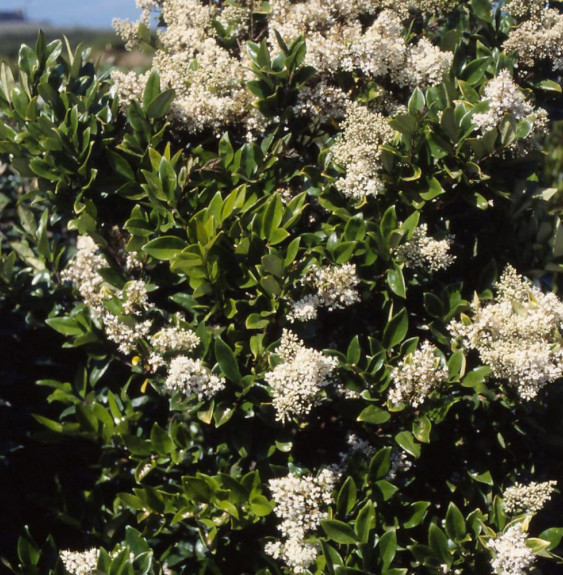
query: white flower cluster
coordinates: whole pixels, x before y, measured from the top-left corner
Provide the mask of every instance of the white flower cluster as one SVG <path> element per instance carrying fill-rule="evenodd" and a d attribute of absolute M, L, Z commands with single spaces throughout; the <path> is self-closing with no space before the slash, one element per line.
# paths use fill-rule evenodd
<path fill-rule="evenodd" d="M 563 318 L 563 304 L 554 293 L 543 294 L 538 288 L 530 286 L 510 265 L 504 272 L 497 286 L 497 299 L 482 308 L 478 301 L 474 306 L 472 322 L 467 317 L 461 321 L 451 321 L 449 328 L 454 337 L 460 337 L 466 347 L 478 351 L 482 361 L 490 367 L 495 377 L 505 379 L 515 388 L 522 399 L 527 400 L 533 399 L 545 385 L 563 375 L 563 351 L 560 343 Z"/>
<path fill-rule="evenodd" d="M 141 280 L 132 280 L 125 285 L 119 296 L 123 301 L 122 309 L 125 314 L 138 315 L 144 311 L 148 311 L 150 308 L 148 297 L 147 288 L 145 282 Z"/>
<path fill-rule="evenodd" d="M 411 46 L 407 54 L 407 64 L 404 70 L 404 83 L 413 87 L 417 86 L 421 87 L 434 86 L 440 83 L 451 67 L 454 55 L 450 52 L 444 52 L 434 45 L 426 38 L 421 38 L 417 44 Z"/>
<path fill-rule="evenodd" d="M 94 575 L 97 571 L 97 563 L 99 554 L 99 550 L 95 548 L 92 548 L 81 552 L 77 552 L 66 550 L 61 551 L 60 556 L 65 569 L 71 575 Z"/>
<path fill-rule="evenodd" d="M 148 339 L 152 347 L 149 363 L 153 369 L 166 365 L 165 356 L 171 351 L 192 351 L 199 343 L 199 337 L 190 330 L 177 327 L 168 327 L 149 337 L 153 324 L 149 319 L 141 321 L 140 317 L 151 308 L 146 285 L 142 280 L 132 280 L 126 283 L 122 290 L 116 290 L 106 285 L 99 272 L 103 267 L 108 267 L 108 263 L 91 238 L 87 236 L 79 236 L 77 243 L 77 253 L 62 273 L 62 279 L 73 283 L 84 302 L 89 308 L 93 317 L 101 321 L 108 339 L 116 344 L 121 353 L 129 355 L 137 348 L 140 339 Z M 120 298 L 123 313 L 128 317 L 123 318 L 113 314 L 104 306 L 104 302 L 113 296 Z"/>
<path fill-rule="evenodd" d="M 504 116 L 509 113 L 513 115 L 516 120 L 528 118 L 533 122 L 534 118 L 533 114 L 534 110 L 512 78 L 509 71 L 505 69 L 499 72 L 497 76 L 489 81 L 485 86 L 482 100 L 488 104 L 488 108 L 485 112 L 475 113 L 472 117 L 472 122 L 475 127 L 483 133 L 497 127 Z"/>
<path fill-rule="evenodd" d="M 199 345 L 200 339 L 193 331 L 184 329 L 177 327 L 168 327 L 161 330 L 149 338 L 150 344 L 154 351 L 163 355 L 168 352 L 173 351 L 191 351 Z"/>
<path fill-rule="evenodd" d="M 396 249 L 396 253 L 399 258 L 404 259 L 406 266 L 415 269 L 427 269 L 431 272 L 435 272 L 449 267 L 456 258 L 450 252 L 452 242 L 451 238 L 446 238 L 442 240 L 436 240 L 428 235 L 428 229 L 426 224 L 420 224 L 415 230 L 410 240 Z"/>
<path fill-rule="evenodd" d="M 303 285 L 316 290 L 314 294 L 309 294 L 292 303 L 292 309 L 287 315 L 289 322 L 300 321 L 306 321 L 317 317 L 317 309 L 326 308 L 330 311 L 337 309 L 344 309 L 361 300 L 356 288 L 359 282 L 355 265 L 348 263 L 339 266 L 320 267 L 316 265 L 311 266 L 302 282 Z"/>
<path fill-rule="evenodd" d="M 447 368 L 436 354 L 437 348 L 425 340 L 420 347 L 413 353 L 408 354 L 391 372 L 391 385 L 388 396 L 390 403 L 395 404 L 406 403 L 416 408 L 424 402 L 429 393 L 438 387 L 448 379 L 449 374 Z"/>
<path fill-rule="evenodd" d="M 342 125 L 343 133 L 336 141 L 331 150 L 335 162 L 346 169 L 346 176 L 337 181 L 337 187 L 347 197 L 358 200 L 371 196 L 375 196 L 384 188 L 379 176 L 381 165 L 381 146 L 390 141 L 394 133 L 387 120 L 383 115 L 355 102 L 348 104 L 346 118 Z"/>
<path fill-rule="evenodd" d="M 196 133 L 210 127 L 214 131 L 242 119 L 250 102 L 250 96 L 245 87 L 248 73 L 246 64 L 218 42 L 214 25 L 215 20 L 232 32 L 236 38 L 242 36 L 250 21 L 246 9 L 224 8 L 215 3 L 204 4 L 194 0 L 167 0 L 161 4 L 160 11 L 163 26 L 158 32 L 159 47 L 154 54 L 152 68 L 159 71 L 162 87 L 175 89 L 176 94 L 170 114 L 180 123 Z M 126 75 L 116 72 L 111 75 L 117 90 L 125 103 L 132 97 L 139 98 L 149 75 L 137 76 L 133 73 Z M 118 21 L 115 25 L 117 33 L 124 33 L 124 39 L 130 43 L 131 25 L 122 26 Z"/>
<path fill-rule="evenodd" d="M 342 71 L 358 72 L 369 78 L 389 78 L 400 86 L 427 86 L 439 83 L 451 65 L 452 55 L 441 51 L 424 39 L 417 44 L 407 45 L 403 33 L 403 21 L 409 16 L 409 2 L 375 1 L 311 0 L 307 2 L 293 2 L 289 0 L 273 0 L 270 4 L 272 8 L 269 43 L 273 50 L 277 48 L 274 30 L 278 31 L 287 42 L 294 40 L 303 33 L 307 40 L 306 63 L 314 67 L 325 80 Z M 429 7 L 429 2 L 420 2 L 424 11 L 434 11 L 441 2 Z M 372 23 L 365 29 L 361 23 L 360 17 L 372 18 Z M 412 1 L 413 8 L 418 3 Z"/>
<path fill-rule="evenodd" d="M 526 535 L 524 531 L 524 527 L 522 523 L 516 523 L 507 528 L 505 532 L 490 542 L 489 547 L 495 553 L 491 563 L 492 568 L 497 575 L 525 575 L 529 567 L 534 563 L 535 557 L 531 549 L 526 546 Z"/>
<path fill-rule="evenodd" d="M 110 298 L 112 294 L 111 289 L 105 285 L 99 270 L 109 266 L 104 256 L 100 254 L 94 241 L 89 236 L 79 236 L 77 243 L 77 251 L 75 256 L 61 275 L 63 280 L 72 282 L 80 294 L 83 301 L 90 309 L 92 316 L 99 319 L 103 323 L 108 339 L 117 344 L 119 351 L 125 354 L 130 354 L 136 346 L 139 339 L 144 338 L 149 332 L 151 325 L 149 321 L 139 322 L 133 321 L 126 323 L 110 312 L 104 305 L 104 301 Z M 129 313 L 137 315 L 138 312 L 148 309 L 148 298 L 144 281 L 133 281 L 128 283 L 123 291 L 116 294 L 123 299 L 122 306 L 124 313 Z"/>
<path fill-rule="evenodd" d="M 141 322 L 131 323 L 127 323 L 121 320 L 116 316 L 106 311 L 102 317 L 103 322 L 106 335 L 110 341 L 114 342 L 118 346 L 118 350 L 122 353 L 128 355 L 134 351 L 140 339 L 146 338 L 151 328 L 152 324 L 150 320 L 145 320 Z"/>
<path fill-rule="evenodd" d="M 533 67 L 535 63 L 548 60 L 552 62 L 554 70 L 563 70 L 563 16 L 557 9 L 549 7 L 547 2 L 540 0 L 512 0 L 507 7 L 511 14 L 521 20 L 520 24 L 511 30 L 508 37 L 503 46 L 507 51 L 516 53 L 521 64 L 526 67 Z"/>
<path fill-rule="evenodd" d="M 103 277 L 99 274 L 99 270 L 108 266 L 107 262 L 102 254 L 100 254 L 96 245 L 92 239 L 88 236 L 79 236 L 77 240 L 77 251 L 75 256 L 61 273 L 62 280 L 72 282 L 86 305 L 95 313 L 101 314 L 103 309 L 103 298 L 101 293 L 103 282 Z"/>
<path fill-rule="evenodd" d="M 212 373 L 208 368 L 204 366 L 200 359 L 195 360 L 182 355 L 172 359 L 170 363 L 168 375 L 165 382 L 166 387 L 171 391 L 178 391 L 187 396 L 195 394 L 199 401 L 203 401 L 212 397 L 225 386 L 225 380 Z"/>
<path fill-rule="evenodd" d="M 285 541 L 268 542 L 264 550 L 275 559 L 282 559 L 293 573 L 298 574 L 307 572 L 307 567 L 313 563 L 318 552 L 317 545 L 307 542 L 306 538 L 310 532 L 315 530 L 326 516 L 322 508 L 329 505 L 332 501 L 331 494 L 339 477 L 333 470 L 325 468 L 321 470 L 316 478 L 310 475 L 302 477 L 291 474 L 285 477 L 269 480 L 269 487 L 276 504 L 274 510 L 277 517 L 282 520 L 279 528 Z"/>
<path fill-rule="evenodd" d="M 338 366 L 337 358 L 328 357 L 316 350 L 305 347 L 302 341 L 298 339 L 294 333 L 284 329 L 277 351 L 282 360 L 272 371 L 266 373 L 265 379 L 272 392 L 272 401 L 277 413 L 275 418 L 279 421 L 284 422 L 289 418 L 307 415 L 320 399 L 319 394 L 323 387 L 329 384 L 332 371 Z"/>
<path fill-rule="evenodd" d="M 358 72 L 369 78 L 387 78 L 399 86 L 424 87 L 439 83 L 451 65 L 452 55 L 433 46 L 426 39 L 406 44 L 404 24 L 411 8 L 428 13 L 453 7 L 453 0 L 419 0 L 406 3 L 389 0 L 311 0 L 302 3 L 289 0 L 271 0 L 268 17 L 268 41 L 272 53 L 280 52 L 275 31 L 289 44 L 303 34 L 307 41 L 306 64 L 314 66 L 318 73 L 295 104 L 295 114 L 308 116 L 320 121 L 342 117 L 348 96 L 336 86 L 335 75 L 342 72 Z M 141 0 L 143 11 L 139 22 L 114 20 L 115 30 L 126 42 L 128 48 L 133 48 L 138 41 L 140 26 L 149 24 L 151 11 L 158 11 L 162 25 L 158 32 L 158 44 L 151 67 L 159 72 L 163 87 L 175 89 L 176 96 L 169 114 L 194 133 L 210 128 L 216 132 L 236 122 L 246 122 L 250 137 L 267 125 L 251 105 L 253 97 L 244 85 L 251 77 L 248 56 L 244 49 L 230 50 L 220 42 L 217 30 L 221 28 L 240 46 L 254 34 L 251 5 L 245 2 L 240 5 L 194 0 L 167 0 L 163 2 Z M 125 106 L 131 98 L 140 99 L 150 72 L 139 75 L 133 72 L 125 74 L 116 70 L 111 73 L 115 88 Z"/>
<path fill-rule="evenodd" d="M 557 485 L 557 481 L 546 481 L 544 482 L 531 482 L 527 484 L 522 484 L 517 482 L 512 486 L 506 489 L 503 495 L 504 504 L 507 512 L 512 514 L 520 512 L 531 513 L 538 513 L 550 499 Z"/>

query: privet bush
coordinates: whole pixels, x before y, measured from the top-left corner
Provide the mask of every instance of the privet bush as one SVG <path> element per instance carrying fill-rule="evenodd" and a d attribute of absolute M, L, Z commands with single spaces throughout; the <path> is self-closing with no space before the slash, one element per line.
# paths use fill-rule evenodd
<path fill-rule="evenodd" d="M 560 192 L 544 177 L 558 165 L 556 151 L 544 166 L 542 147 L 561 106 L 563 15 L 559 2 L 412 0 L 249 1 L 141 0 L 142 21 L 115 23 L 130 48 L 154 46 L 153 66 L 146 74 L 98 73 L 86 54 L 40 38 L 34 48 L 23 45 L 15 74 L 4 65 L 0 75 L 0 151 L 30 184 L 17 199 L 19 221 L 6 237 L 0 272 L 3 297 L 15 301 L 32 326 L 47 325 L 61 342 L 53 375 L 36 382 L 49 390 L 49 409 L 37 414 L 39 439 L 71 448 L 89 446 L 66 475 L 82 474 L 75 490 L 66 481 L 46 509 L 54 529 L 44 545 L 36 536 L 32 517 L 9 563 L 14 573 L 272 574 L 556 573 L 562 529 L 557 515 L 561 402 L 563 303 L 558 295 L 563 253 Z M 52 535 L 61 521 L 67 526 L 66 537 Z M 148 28 L 152 20 L 160 24 L 155 37 Z"/>

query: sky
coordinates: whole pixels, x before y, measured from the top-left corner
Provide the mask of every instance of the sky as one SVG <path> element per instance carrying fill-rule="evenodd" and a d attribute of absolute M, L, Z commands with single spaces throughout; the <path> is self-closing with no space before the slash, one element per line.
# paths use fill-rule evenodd
<path fill-rule="evenodd" d="M 23 9 L 28 19 L 33 20 L 45 21 L 54 26 L 81 26 L 95 28 L 111 28 L 111 22 L 114 17 L 133 20 L 137 19 L 139 12 L 135 5 L 135 0 L 0 0 L 0 11 L 9 11 L 19 9 Z"/>

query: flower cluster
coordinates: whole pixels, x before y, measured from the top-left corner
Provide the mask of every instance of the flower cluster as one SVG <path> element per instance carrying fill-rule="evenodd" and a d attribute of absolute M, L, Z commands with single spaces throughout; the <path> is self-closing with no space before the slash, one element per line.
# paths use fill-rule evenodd
<path fill-rule="evenodd" d="M 391 372 L 391 385 L 388 397 L 392 404 L 406 403 L 415 408 L 422 404 L 430 393 L 448 379 L 448 370 L 441 359 L 436 354 L 437 348 L 425 340 L 420 347 L 413 353 L 408 354 Z"/>
<path fill-rule="evenodd" d="M 531 513 L 536 513 L 542 509 L 545 504 L 551 499 L 551 496 L 556 487 L 556 481 L 546 481 L 544 482 L 531 482 L 525 485 L 517 482 L 512 486 L 506 489 L 503 495 L 504 504 L 507 512 L 512 514 L 520 512 Z"/>
<path fill-rule="evenodd" d="M 428 235 L 427 224 L 420 224 L 415 230 L 410 240 L 396 249 L 396 255 L 405 261 L 406 266 L 415 269 L 427 269 L 431 272 L 435 272 L 449 267 L 456 258 L 450 252 L 452 242 L 451 238 L 447 238 L 440 240 L 436 240 Z"/>
<path fill-rule="evenodd" d="M 356 72 L 367 78 L 380 79 L 388 78 L 400 86 L 426 86 L 438 84 L 451 65 L 452 55 L 441 51 L 424 39 L 409 46 L 405 41 L 403 23 L 409 15 L 409 4 L 416 8 L 416 2 L 408 3 L 394 2 L 386 0 L 369 2 L 333 0 L 326 2 L 315 0 L 304 3 L 287 0 L 275 0 L 270 3 L 272 8 L 269 43 L 274 50 L 277 46 L 274 30 L 278 31 L 288 42 L 302 34 L 306 36 L 308 49 L 305 62 L 314 67 L 325 81 L 340 72 Z M 441 3 L 419 2 L 425 12 L 435 11 Z M 372 22 L 368 27 L 361 26 L 361 17 Z"/>
<path fill-rule="evenodd" d="M 563 70 L 563 16 L 557 9 L 549 7 L 547 2 L 540 0 L 511 0 L 508 6 L 509 12 L 518 19 L 522 20 L 519 26 L 513 28 L 503 46 L 507 51 L 516 53 L 521 64 L 526 67 L 533 67 L 535 63 L 543 61 L 551 61 L 554 70 Z"/>
<path fill-rule="evenodd" d="M 384 188 L 379 176 L 381 165 L 381 146 L 390 141 L 394 133 L 386 119 L 381 113 L 372 111 L 367 107 L 352 101 L 348 106 L 346 118 L 342 126 L 343 132 L 337 140 L 331 150 L 335 162 L 346 169 L 346 176 L 337 180 L 337 187 L 346 196 L 357 200 L 376 195 Z"/>
<path fill-rule="evenodd" d="M 306 64 L 314 67 L 318 72 L 294 106 L 296 114 L 309 116 L 320 122 L 342 117 L 348 97 L 337 85 L 336 76 L 343 72 L 358 73 L 372 79 L 389 80 L 399 86 L 422 87 L 438 84 L 450 67 L 452 55 L 435 47 L 426 39 L 406 44 L 404 25 L 412 9 L 428 13 L 451 8 L 455 4 L 450 0 L 421 0 L 405 3 L 388 0 L 311 0 L 307 2 L 295 2 L 291 0 L 272 0 L 267 18 L 268 43 L 273 54 L 279 50 L 276 31 L 289 43 L 304 35 L 307 42 Z M 243 40 L 256 39 L 251 7 L 218 2 L 203 3 L 196 0 L 169 0 L 162 2 L 140 0 L 143 11 L 139 22 L 114 20 L 114 27 L 130 50 L 139 42 L 141 32 L 149 23 L 152 11 L 158 11 L 161 23 L 152 68 L 158 70 L 163 86 L 175 89 L 176 95 L 170 113 L 174 120 L 196 133 L 210 128 L 216 132 L 241 121 L 246 123 L 250 135 L 263 129 L 268 122 L 258 116 L 245 85 L 250 78 L 248 56 L 241 48 Z M 115 88 L 125 106 L 131 98 L 140 99 L 149 74 L 123 73 L 116 70 L 111 73 Z M 228 48 L 234 41 L 238 43 L 239 49 Z"/>
<path fill-rule="evenodd" d="M 532 105 L 528 102 L 518 86 L 512 78 L 508 70 L 504 69 L 499 72 L 497 76 L 489 81 L 484 88 L 483 101 L 488 104 L 488 108 L 485 112 L 475 113 L 472 117 L 472 122 L 475 127 L 483 133 L 488 131 L 497 127 L 502 119 L 507 114 L 512 114 L 517 121 L 529 117 L 533 120 L 532 115 L 534 111 Z"/>
<path fill-rule="evenodd" d="M 318 351 L 308 348 L 290 331 L 284 329 L 277 353 L 282 360 L 273 370 L 266 373 L 265 380 L 270 387 L 273 396 L 272 401 L 277 413 L 276 419 L 283 422 L 292 417 L 307 415 L 320 398 L 320 392 L 322 388 L 329 384 L 332 371 L 338 366 L 337 358 L 328 357 Z"/>
<path fill-rule="evenodd" d="M 337 309 L 343 309 L 361 300 L 356 288 L 359 282 L 355 265 L 347 263 L 340 266 L 321 267 L 314 265 L 309 268 L 302 284 L 315 290 L 314 294 L 309 294 L 292 303 L 292 308 L 287 317 L 290 322 L 311 320 L 316 318 L 318 308 L 326 308 L 330 311 Z"/>
<path fill-rule="evenodd" d="M 338 475 L 331 469 L 323 468 L 316 477 L 309 475 L 301 477 L 291 474 L 285 477 L 269 480 L 269 487 L 276 504 L 274 511 L 277 517 L 281 519 L 279 529 L 285 541 L 270 542 L 265 546 L 265 551 L 276 559 L 282 559 L 293 572 L 298 574 L 307 572 L 307 568 L 315 559 L 318 551 L 316 545 L 305 540 L 308 534 L 319 526 L 321 520 L 325 518 L 327 514 L 321 509 L 331 503 L 331 493 L 338 479 Z"/>
<path fill-rule="evenodd" d="M 148 299 L 147 287 L 144 281 L 140 280 L 132 280 L 126 284 L 119 295 L 123 300 L 122 308 L 124 313 L 127 314 L 137 315 L 150 309 L 150 305 Z"/>
<path fill-rule="evenodd" d="M 241 58 L 232 55 L 218 40 L 214 24 L 219 23 L 236 37 L 243 36 L 249 20 L 246 9 L 222 8 L 214 2 L 206 5 L 194 0 L 166 0 L 160 9 L 163 26 L 158 33 L 159 46 L 154 54 L 152 67 L 159 72 L 162 86 L 175 89 L 176 95 L 170 112 L 176 121 L 195 132 L 210 128 L 216 131 L 241 119 L 250 103 L 250 97 L 245 87 L 247 68 Z M 144 89 L 148 75 L 124 74 L 114 71 L 112 78 L 118 92 L 125 103 L 132 97 L 138 98 Z M 118 22 L 114 23 L 117 32 L 122 34 L 127 42 L 131 43 L 132 26 Z"/>
<path fill-rule="evenodd" d="M 494 552 L 494 556 L 491 562 L 492 569 L 499 575 L 525 575 L 529 567 L 534 563 L 535 557 L 531 549 L 526 546 L 526 535 L 524 531 L 524 527 L 522 523 L 515 523 L 509 527 L 500 536 L 489 542 L 489 548 Z"/>
<path fill-rule="evenodd" d="M 72 282 L 93 316 L 102 322 L 108 339 L 118 345 L 119 351 L 125 354 L 130 354 L 136 346 L 139 340 L 147 336 L 152 324 L 148 321 L 138 322 L 132 319 L 124 320 L 111 312 L 104 306 L 104 302 L 114 295 L 110 286 L 106 286 L 100 272 L 101 268 L 108 267 L 108 263 L 91 238 L 87 236 L 79 236 L 77 243 L 77 253 L 62 273 L 63 280 Z M 125 314 L 137 314 L 149 308 L 146 286 L 141 280 L 129 282 L 122 291 L 114 293 L 122 299 L 122 309 Z"/>
<path fill-rule="evenodd" d="M 168 374 L 165 383 L 166 387 L 171 391 L 178 391 L 187 396 L 195 394 L 199 401 L 203 401 L 212 397 L 225 386 L 225 380 L 210 372 L 199 359 L 194 360 L 185 356 L 181 355 L 174 358 L 170 363 Z"/>
<path fill-rule="evenodd" d="M 560 332 L 563 319 L 563 304 L 554 293 L 543 294 L 537 287 L 530 286 L 510 265 L 504 272 L 497 286 L 497 295 L 496 300 L 482 307 L 478 301 L 474 305 L 472 322 L 468 317 L 450 323 L 450 332 L 456 337 L 460 337 L 466 347 L 478 351 L 483 362 L 489 365 L 495 377 L 505 379 L 515 388 L 522 399 L 527 400 L 533 399 L 545 385 L 563 375 L 563 352 L 560 342 Z"/>
<path fill-rule="evenodd" d="M 85 304 L 95 313 L 99 315 L 103 310 L 103 302 L 102 291 L 103 279 L 99 272 L 100 270 L 108 265 L 103 255 L 99 252 L 97 247 L 93 240 L 88 236 L 79 236 L 77 240 L 77 249 L 75 257 L 70 261 L 66 268 L 62 271 L 61 276 L 64 281 L 68 281 L 74 284 Z"/>
<path fill-rule="evenodd" d="M 92 548 L 81 552 L 77 552 L 66 550 L 61 551 L 60 556 L 65 569 L 71 575 L 94 575 L 97 571 L 97 566 L 99 550 L 95 548 Z"/>

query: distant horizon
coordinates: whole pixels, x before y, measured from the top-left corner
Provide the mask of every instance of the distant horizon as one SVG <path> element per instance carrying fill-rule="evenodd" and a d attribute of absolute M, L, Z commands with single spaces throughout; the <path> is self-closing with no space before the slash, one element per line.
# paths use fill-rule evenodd
<path fill-rule="evenodd" d="M 83 2 L 79 4 L 74 0 L 50 0 L 42 2 L 38 0 L 0 0 L 0 12 L 11 11 L 22 9 L 26 19 L 34 22 L 38 22 L 55 27 L 78 27 L 100 29 L 111 29 L 113 18 L 136 20 L 141 12 L 136 8 L 135 0 L 97 0 L 93 2 Z"/>

